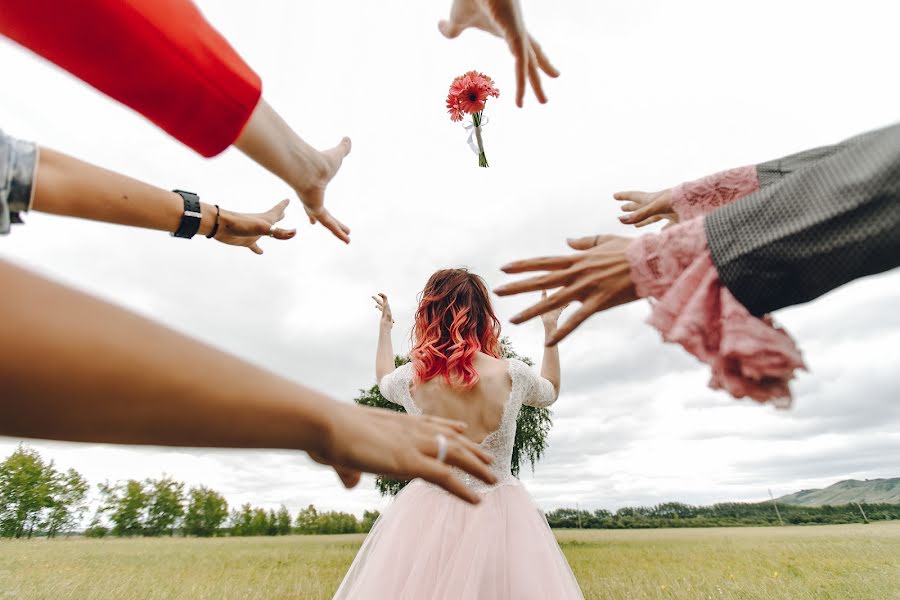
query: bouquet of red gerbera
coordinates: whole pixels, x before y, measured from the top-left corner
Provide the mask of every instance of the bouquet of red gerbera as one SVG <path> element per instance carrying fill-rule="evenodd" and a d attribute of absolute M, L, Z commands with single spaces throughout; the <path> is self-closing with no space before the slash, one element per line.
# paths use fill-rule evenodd
<path fill-rule="evenodd" d="M 482 114 L 488 97 L 499 97 L 499 91 L 490 77 L 476 71 L 470 71 L 455 78 L 450 87 L 447 99 L 447 108 L 452 121 L 462 121 L 466 114 L 472 114 L 472 121 L 463 125 L 470 131 L 469 144 L 473 151 L 477 153 L 480 167 L 489 167 L 484 150 L 482 136 L 482 129 L 487 122 L 487 118 Z M 477 147 L 472 141 L 473 135 L 477 143 Z"/>

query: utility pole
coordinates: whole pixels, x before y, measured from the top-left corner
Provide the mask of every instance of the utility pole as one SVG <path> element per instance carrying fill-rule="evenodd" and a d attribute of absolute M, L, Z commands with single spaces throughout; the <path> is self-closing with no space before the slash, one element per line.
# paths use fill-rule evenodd
<path fill-rule="evenodd" d="M 865 513 L 862 507 L 859 502 L 855 502 L 855 503 L 859 509 L 863 517 L 865 523 L 868 524 L 869 522 Z"/>
<path fill-rule="evenodd" d="M 579 504 L 580 503 L 576 502 L 576 513 L 578 528 L 581 529 L 582 527 L 580 515 L 580 511 Z"/>
<path fill-rule="evenodd" d="M 784 526 L 784 524 L 779 511 L 777 504 L 771 491 L 771 489 L 768 489 L 769 494 L 774 506 L 779 522 L 781 526 Z"/>

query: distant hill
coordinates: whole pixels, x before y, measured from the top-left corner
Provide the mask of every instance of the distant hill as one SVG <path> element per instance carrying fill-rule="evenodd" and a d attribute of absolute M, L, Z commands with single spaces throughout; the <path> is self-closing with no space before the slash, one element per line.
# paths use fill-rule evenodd
<path fill-rule="evenodd" d="M 841 481 L 823 489 L 805 490 L 784 496 L 777 499 L 780 503 L 804 506 L 842 505 L 854 502 L 867 503 L 893 503 L 900 504 L 900 476 L 899 478 L 863 480 L 849 480 Z"/>

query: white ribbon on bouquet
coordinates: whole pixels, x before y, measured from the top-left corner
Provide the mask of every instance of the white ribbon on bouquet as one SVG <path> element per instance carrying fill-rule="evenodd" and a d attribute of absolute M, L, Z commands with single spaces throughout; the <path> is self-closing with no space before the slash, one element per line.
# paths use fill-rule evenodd
<path fill-rule="evenodd" d="M 482 116 L 481 124 L 477 127 L 475 126 L 473 121 L 464 122 L 462 125 L 465 130 L 469 132 L 467 143 L 472 151 L 477 155 L 478 155 L 483 151 L 479 149 L 478 143 L 472 138 L 478 136 L 478 141 L 480 141 L 480 130 L 484 128 L 490 120 L 487 116 Z"/>

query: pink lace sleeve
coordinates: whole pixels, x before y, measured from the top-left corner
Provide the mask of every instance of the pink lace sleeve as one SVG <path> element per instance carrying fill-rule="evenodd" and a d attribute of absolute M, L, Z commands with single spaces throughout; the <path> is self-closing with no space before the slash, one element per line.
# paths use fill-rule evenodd
<path fill-rule="evenodd" d="M 707 214 L 716 208 L 757 191 L 759 187 L 756 165 L 751 165 L 724 171 L 693 181 L 680 184 L 672 188 L 672 207 L 682 222 L 698 216 Z"/>
<path fill-rule="evenodd" d="M 796 369 L 805 368 L 799 349 L 786 331 L 776 326 L 770 317 L 756 318 L 721 284 L 707 245 L 702 216 L 655 234 L 647 234 L 636 239 L 630 244 L 627 253 L 638 295 L 655 299 L 648 323 L 660 331 L 664 340 L 680 344 L 689 352 L 711 366 L 712 376 L 709 384 L 712 389 L 723 389 L 736 398 L 749 397 L 760 402 L 771 402 L 779 408 L 788 408 L 792 399 L 789 385 Z"/>

